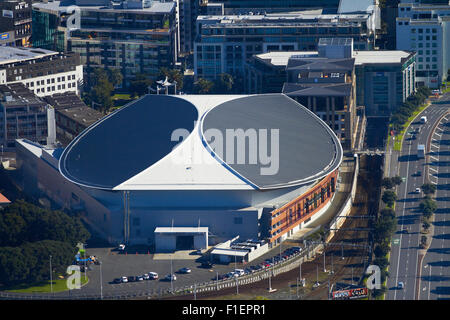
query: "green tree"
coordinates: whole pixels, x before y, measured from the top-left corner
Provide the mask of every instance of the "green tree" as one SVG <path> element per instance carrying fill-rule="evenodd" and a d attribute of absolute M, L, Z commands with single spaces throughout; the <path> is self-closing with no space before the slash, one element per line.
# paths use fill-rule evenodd
<path fill-rule="evenodd" d="M 382 182 L 382 186 L 386 189 L 392 189 L 394 186 L 394 184 L 391 178 L 387 177 L 383 178 Z"/>
<path fill-rule="evenodd" d="M 199 94 L 205 94 L 210 93 L 214 85 L 215 84 L 211 81 L 203 78 L 199 78 L 194 84 L 194 91 Z"/>
<path fill-rule="evenodd" d="M 391 180 L 394 183 L 392 184 L 399 185 L 403 182 L 403 179 L 399 176 L 394 176 L 396 177 L 392 177 Z"/>
<path fill-rule="evenodd" d="M 163 67 L 160 70 L 160 77 L 167 77 L 169 82 L 172 82 L 176 81 L 176 83 L 177 91 L 181 91 L 183 89 L 184 81 L 184 77 L 183 73 L 179 70 L 175 69 L 170 69 Z"/>
<path fill-rule="evenodd" d="M 421 186 L 422 190 L 425 195 L 434 194 L 436 191 L 436 185 L 428 183 Z"/>
<path fill-rule="evenodd" d="M 153 84 L 153 80 L 151 80 L 147 74 L 140 73 L 136 73 L 138 74 L 135 74 L 135 77 L 130 83 L 129 89 L 133 96 L 139 96 L 137 97 L 144 95 L 148 93 L 148 87 L 149 87 Z"/>
<path fill-rule="evenodd" d="M 436 202 L 429 198 L 425 198 L 420 204 L 419 207 L 421 211 L 424 215 L 425 217 L 430 218 L 433 213 L 437 210 L 437 206 Z"/>
<path fill-rule="evenodd" d="M 390 207 L 392 207 L 397 199 L 397 195 L 392 191 L 388 190 L 384 192 L 382 196 L 382 201 L 385 203 Z"/>
<path fill-rule="evenodd" d="M 123 80 L 123 76 L 119 69 L 107 69 L 107 74 L 109 82 L 112 83 L 113 86 L 116 87 L 122 84 Z"/>
<path fill-rule="evenodd" d="M 217 79 L 214 82 L 214 92 L 218 94 L 224 94 L 229 93 L 233 90 L 234 81 L 233 77 L 229 74 L 225 73 L 221 73 L 223 74 L 218 75 Z"/>

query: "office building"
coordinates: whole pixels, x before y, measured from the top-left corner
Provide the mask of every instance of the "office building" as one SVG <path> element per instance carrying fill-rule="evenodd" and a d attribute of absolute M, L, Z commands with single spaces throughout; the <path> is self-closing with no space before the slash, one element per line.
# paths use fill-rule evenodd
<path fill-rule="evenodd" d="M 81 100 L 79 96 L 72 92 L 66 92 L 44 97 L 44 100 L 55 109 L 56 138 L 63 146 L 67 146 L 72 140 L 84 130 L 104 116 L 101 112 L 89 107 Z"/>
<path fill-rule="evenodd" d="M 318 14 L 314 12 L 273 14 L 258 15 L 252 14 L 236 16 L 198 16 L 197 23 L 199 33 L 196 38 L 194 52 L 194 67 L 196 78 L 215 79 L 220 73 L 227 73 L 241 77 L 244 73 L 244 65 L 255 54 L 277 51 L 308 51 L 317 50 L 318 39 L 327 37 L 331 38 L 340 37 L 353 39 L 354 50 L 372 50 L 375 39 L 376 31 L 379 27 L 377 10 L 373 10 L 367 13 Z"/>
<path fill-rule="evenodd" d="M 69 0 L 33 4 L 33 46 L 58 51 L 71 51 L 79 53 L 81 57 L 81 62 L 85 67 L 85 74 L 89 73 L 93 68 L 111 68 L 120 70 L 123 76 L 123 86 L 128 86 L 138 72 L 146 74 L 151 78 L 156 78 L 161 67 L 173 68 L 177 60 L 178 50 L 177 36 L 178 30 L 176 15 L 176 3 L 144 0 L 113 2 L 102 0 L 83 1 L 79 0 Z M 71 16 L 66 13 L 72 5 L 77 5 L 80 9 L 80 26 L 70 31 L 67 24 Z"/>
<path fill-rule="evenodd" d="M 439 88 L 440 84 L 447 79 L 447 75 L 450 64 L 450 58 L 449 43 L 450 35 L 449 31 L 450 11 L 450 4 L 430 4 L 411 2 L 405 3 L 403 2 L 398 5 L 398 15 L 396 28 L 397 36 L 396 41 L 398 50 L 417 51 L 417 57 L 416 84 L 420 86 L 423 85 L 433 88 Z"/>
<path fill-rule="evenodd" d="M 270 93 L 281 92 L 283 85 L 288 79 L 286 68 L 291 57 L 302 57 L 306 58 L 323 57 L 332 57 L 336 58 L 351 57 L 355 59 L 356 95 L 356 106 L 364 106 L 366 116 L 388 116 L 415 92 L 416 52 L 396 50 L 392 51 L 360 51 L 354 50 L 346 54 L 344 48 L 340 50 L 334 49 L 330 39 L 321 40 L 323 46 L 318 46 L 328 50 L 300 52 L 274 52 L 256 55 L 246 65 L 245 70 L 245 93 Z"/>
<path fill-rule="evenodd" d="M 0 144 L 6 149 L 13 149 L 15 145 L 15 139 L 24 138 L 44 145 L 54 143 L 55 141 L 55 125 L 54 110 L 48 104 L 38 97 L 21 83 L 13 83 L 15 84 L 0 85 Z"/>

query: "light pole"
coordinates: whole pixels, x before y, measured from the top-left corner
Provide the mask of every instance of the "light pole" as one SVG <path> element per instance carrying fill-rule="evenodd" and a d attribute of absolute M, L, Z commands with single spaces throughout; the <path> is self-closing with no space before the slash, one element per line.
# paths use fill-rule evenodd
<path fill-rule="evenodd" d="M 323 258 L 324 256 L 323 262 L 324 260 L 324 264 L 323 268 L 324 272 L 328 271 L 326 269 L 326 253 L 324 249 L 324 255 Z"/>
<path fill-rule="evenodd" d="M 101 296 L 101 300 L 103 300 L 103 291 L 102 276 L 102 263 L 103 262 L 99 261 L 100 267 L 100 286 Z"/>
<path fill-rule="evenodd" d="M 52 258 L 52 255 L 49 256 L 50 260 L 50 279 L 51 293 L 53 293 L 52 278 L 52 266 L 51 262 Z"/>
<path fill-rule="evenodd" d="M 172 257 L 172 253 L 171 256 L 171 272 L 170 276 L 171 286 L 171 292 L 173 295 L 173 272 Z"/>

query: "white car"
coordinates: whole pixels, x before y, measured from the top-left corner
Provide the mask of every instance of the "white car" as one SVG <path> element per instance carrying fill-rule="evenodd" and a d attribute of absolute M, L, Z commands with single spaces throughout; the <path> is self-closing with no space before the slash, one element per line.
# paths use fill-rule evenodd
<path fill-rule="evenodd" d="M 150 272 L 148 273 L 149 277 L 150 280 L 154 280 L 158 279 L 159 275 L 158 277 L 158 273 L 154 272 Z"/>
<path fill-rule="evenodd" d="M 235 269 L 234 272 L 235 275 L 239 276 L 243 276 L 245 273 L 246 272 L 242 269 Z"/>
<path fill-rule="evenodd" d="M 420 194 L 421 193 L 421 189 L 420 188 L 416 188 L 415 191 L 415 193 Z"/>
<path fill-rule="evenodd" d="M 124 276 L 122 277 L 121 278 L 122 283 L 127 283 L 128 282 L 128 278 Z"/>
<path fill-rule="evenodd" d="M 165 280 L 170 281 L 176 281 L 177 279 L 175 274 L 169 274 L 165 276 Z"/>
<path fill-rule="evenodd" d="M 402 282 L 398 282 L 398 288 L 400 289 L 404 289 L 404 283 Z"/>

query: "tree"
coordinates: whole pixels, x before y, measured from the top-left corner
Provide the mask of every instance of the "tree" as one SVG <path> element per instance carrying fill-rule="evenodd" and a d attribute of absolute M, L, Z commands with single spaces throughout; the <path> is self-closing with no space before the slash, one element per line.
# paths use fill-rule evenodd
<path fill-rule="evenodd" d="M 229 93 L 232 91 L 234 83 L 234 79 L 231 75 L 226 73 L 221 73 L 214 82 L 214 92 L 218 94 L 222 94 Z"/>
<path fill-rule="evenodd" d="M 398 186 L 399 185 L 403 182 L 403 180 L 400 176 L 396 176 L 391 178 L 392 183 Z"/>
<path fill-rule="evenodd" d="M 123 76 L 119 69 L 107 69 L 107 73 L 109 82 L 112 83 L 113 86 L 116 87 L 122 84 L 123 80 Z"/>
<path fill-rule="evenodd" d="M 425 195 L 434 194 L 436 191 L 436 185 L 428 183 L 421 186 L 422 190 Z"/>
<path fill-rule="evenodd" d="M 382 182 L 382 186 L 386 189 L 392 189 L 394 186 L 394 184 L 391 178 L 387 177 L 383 178 Z"/>
<path fill-rule="evenodd" d="M 374 253 L 376 257 L 382 257 L 387 255 L 390 251 L 391 250 L 388 242 L 384 241 L 376 245 L 375 250 L 374 248 Z"/>
<path fill-rule="evenodd" d="M 391 208 L 397 199 L 397 194 L 396 196 L 395 192 L 391 191 L 387 190 L 389 191 L 385 191 L 382 196 L 382 201 L 386 203 Z"/>
<path fill-rule="evenodd" d="M 424 215 L 426 217 L 429 219 L 432 215 L 437 209 L 437 205 L 436 202 L 429 198 L 425 198 L 420 204 L 419 207 L 421 211 Z"/>
<path fill-rule="evenodd" d="M 177 91 L 183 89 L 184 81 L 184 77 L 183 73 L 179 70 L 175 69 L 170 69 L 163 67 L 160 70 L 160 77 L 167 77 L 169 82 L 173 82 L 176 81 L 176 85 Z"/>
<path fill-rule="evenodd" d="M 214 85 L 215 84 L 211 81 L 203 78 L 199 78 L 194 84 L 194 91 L 198 93 L 199 94 L 205 94 L 210 93 Z"/>
<path fill-rule="evenodd" d="M 91 98 L 94 102 L 99 105 L 98 109 L 103 112 L 107 111 L 113 106 L 112 93 L 114 87 L 112 83 L 107 79 L 101 79 L 93 88 L 90 93 Z M 95 109 L 98 105 L 94 105 Z"/>
<path fill-rule="evenodd" d="M 150 79 L 148 75 L 142 73 L 138 73 L 134 75 L 136 76 L 135 77 L 130 83 L 129 89 L 132 94 L 132 96 L 139 96 L 137 97 L 144 95 L 148 93 L 148 87 L 152 86 L 153 80 Z"/>

